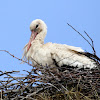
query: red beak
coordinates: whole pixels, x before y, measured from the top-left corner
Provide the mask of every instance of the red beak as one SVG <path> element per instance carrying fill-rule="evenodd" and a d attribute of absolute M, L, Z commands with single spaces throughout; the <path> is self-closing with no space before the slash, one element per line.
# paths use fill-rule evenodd
<path fill-rule="evenodd" d="M 37 34 L 37 32 L 31 31 L 31 35 L 28 45 L 27 50 L 28 52 L 31 46 L 31 43 L 35 38 Z"/>

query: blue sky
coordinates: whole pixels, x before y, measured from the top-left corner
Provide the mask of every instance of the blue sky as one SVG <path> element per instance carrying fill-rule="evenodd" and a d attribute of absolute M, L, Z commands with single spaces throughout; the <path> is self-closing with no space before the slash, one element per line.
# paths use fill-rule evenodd
<path fill-rule="evenodd" d="M 66 24 L 68 23 L 70 24 L 85 36 L 84 31 L 85 30 L 90 36 L 94 41 L 96 52 L 97 50 L 97 55 L 100 56 L 100 8 L 100 0 L 0 0 L 0 50 L 7 50 L 11 53 L 20 58 L 21 58 L 22 54 L 22 50 L 25 44 L 29 41 L 30 33 L 29 26 L 32 20 L 39 19 L 40 19 L 44 20 L 48 27 L 48 31 L 47 35 L 45 39 L 45 43 L 48 42 L 58 43 L 70 45 L 80 47 L 85 50 L 91 52 L 92 52 L 92 50 L 88 43 L 77 33 Z M 6 53 L 4 52 L 0 52 L 0 70 L 6 71 L 17 70 L 22 70 L 26 69 L 27 70 L 31 70 L 31 67 L 26 64 L 20 64 L 20 61 L 17 60 L 13 58 Z"/>

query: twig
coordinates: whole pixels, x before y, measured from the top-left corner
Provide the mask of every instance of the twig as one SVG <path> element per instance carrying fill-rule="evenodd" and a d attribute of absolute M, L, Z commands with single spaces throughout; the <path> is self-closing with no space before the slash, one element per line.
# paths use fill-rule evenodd
<path fill-rule="evenodd" d="M 1 91 L 1 100 L 3 100 L 2 97 L 2 88 Z"/>
<path fill-rule="evenodd" d="M 94 52 L 94 55 L 96 55 L 96 50 L 95 52 L 94 44 L 92 38 L 88 35 L 86 31 L 83 32 L 90 38 L 90 39 L 92 43 L 92 45 L 91 46 Z"/>
<path fill-rule="evenodd" d="M 9 51 L 5 50 L 0 50 L 1 51 L 8 53 L 10 55 L 18 60 L 22 61 L 22 62 L 26 63 L 30 66 L 34 66 L 28 62 L 21 59 L 11 54 Z"/>
<path fill-rule="evenodd" d="M 80 35 L 84 38 L 83 39 L 87 41 L 88 43 L 92 48 L 94 52 L 94 55 L 96 55 L 96 50 L 95 52 L 93 41 L 88 34 L 84 31 L 85 34 L 89 37 L 92 42 L 92 45 L 83 35 L 72 26 L 68 23 L 67 22 L 68 26 L 69 26 Z"/>

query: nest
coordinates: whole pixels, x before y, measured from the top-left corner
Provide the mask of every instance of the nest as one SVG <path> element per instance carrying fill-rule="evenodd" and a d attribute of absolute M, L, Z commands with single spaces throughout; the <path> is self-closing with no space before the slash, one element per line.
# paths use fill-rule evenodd
<path fill-rule="evenodd" d="M 59 70 L 57 71 L 53 70 L 48 66 L 42 66 L 38 67 L 33 67 L 31 71 L 23 71 L 27 72 L 26 76 L 20 77 L 14 77 L 14 74 L 17 74 L 21 72 L 19 71 L 4 72 L 0 71 L 0 76 L 4 77 L 4 80 L 0 80 L 0 86 L 1 98 L 4 100 L 99 100 L 100 94 L 100 70 L 97 68 L 91 69 L 87 68 L 83 68 L 79 69 L 77 67 L 69 66 L 63 66 L 59 68 L 55 68 Z"/>

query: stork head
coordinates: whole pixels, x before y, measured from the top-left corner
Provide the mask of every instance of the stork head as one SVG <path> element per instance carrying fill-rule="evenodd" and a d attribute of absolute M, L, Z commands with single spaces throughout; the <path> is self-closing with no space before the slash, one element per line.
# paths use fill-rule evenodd
<path fill-rule="evenodd" d="M 41 37 L 43 40 L 45 36 L 47 31 L 47 27 L 45 23 L 41 20 L 39 19 L 35 19 L 37 20 L 32 21 L 30 25 L 31 36 L 28 44 L 27 51 L 30 49 L 32 41 L 33 41 L 37 38 L 41 36 Z M 40 34 L 41 34 L 41 35 L 40 36 Z"/>

